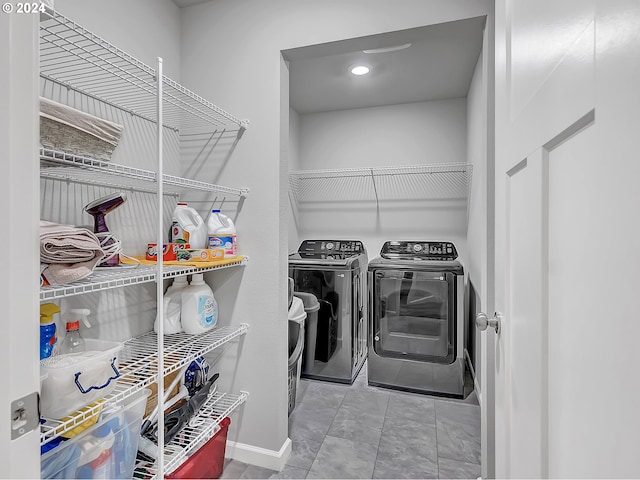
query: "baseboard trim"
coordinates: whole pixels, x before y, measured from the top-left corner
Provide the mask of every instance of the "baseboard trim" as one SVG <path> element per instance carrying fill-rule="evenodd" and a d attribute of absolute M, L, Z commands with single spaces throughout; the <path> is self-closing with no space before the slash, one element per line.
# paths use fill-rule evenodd
<path fill-rule="evenodd" d="M 273 470 L 281 471 L 285 465 L 291 452 L 292 446 L 291 440 L 288 437 L 283 444 L 279 451 L 270 450 L 255 446 L 236 442 L 228 440 L 226 446 L 226 457 L 234 459 L 239 461 L 245 463 Z"/>

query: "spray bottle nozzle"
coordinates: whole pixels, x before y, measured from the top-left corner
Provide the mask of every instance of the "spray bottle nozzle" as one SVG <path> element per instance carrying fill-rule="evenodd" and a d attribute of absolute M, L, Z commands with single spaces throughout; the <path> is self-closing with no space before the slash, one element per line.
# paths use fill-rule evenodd
<path fill-rule="evenodd" d="M 78 318 L 79 317 L 85 325 L 88 328 L 92 327 L 88 320 L 87 316 L 92 312 L 88 309 L 71 309 L 69 312 L 73 318 L 74 320 Z"/>

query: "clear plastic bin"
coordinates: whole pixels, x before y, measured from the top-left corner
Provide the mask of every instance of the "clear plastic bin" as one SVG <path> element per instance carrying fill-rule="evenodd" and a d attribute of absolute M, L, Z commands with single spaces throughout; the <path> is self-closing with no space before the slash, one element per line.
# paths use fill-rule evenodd
<path fill-rule="evenodd" d="M 41 415 L 45 418 L 58 420 L 97 400 L 110 394 L 113 390 L 120 375 L 118 369 L 118 355 L 123 346 L 122 343 L 85 339 L 87 352 L 53 356 L 41 361 Z"/>
<path fill-rule="evenodd" d="M 119 479 L 131 479 L 133 475 L 142 419 L 150 390 L 145 389 L 126 399 L 119 409 L 105 414 L 103 419 L 90 428 L 71 439 L 65 441 L 52 450 L 41 456 L 41 478 L 46 479 L 106 478 Z"/>

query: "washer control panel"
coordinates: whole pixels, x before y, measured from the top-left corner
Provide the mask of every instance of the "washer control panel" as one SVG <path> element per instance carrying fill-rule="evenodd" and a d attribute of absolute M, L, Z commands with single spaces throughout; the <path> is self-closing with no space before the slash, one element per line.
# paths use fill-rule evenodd
<path fill-rule="evenodd" d="M 458 256 L 457 251 L 453 243 L 449 242 L 417 241 L 387 241 L 383 246 L 380 254 L 383 258 L 394 259 L 409 259 L 439 261 L 454 261 Z"/>
<path fill-rule="evenodd" d="M 304 240 L 297 251 L 300 253 L 333 253 L 352 254 L 354 255 L 366 252 L 362 241 L 342 240 Z"/>

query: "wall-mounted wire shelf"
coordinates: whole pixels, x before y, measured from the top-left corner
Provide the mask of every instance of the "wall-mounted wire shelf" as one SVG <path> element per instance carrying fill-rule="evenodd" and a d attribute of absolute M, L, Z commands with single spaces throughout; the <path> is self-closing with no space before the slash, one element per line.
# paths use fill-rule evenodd
<path fill-rule="evenodd" d="M 223 418 L 230 416 L 235 410 L 247 400 L 250 395 L 246 392 L 242 392 L 238 395 L 223 393 L 213 393 L 195 417 L 164 449 L 165 459 L 165 473 L 171 473 L 186 461 L 189 456 L 215 435 L 215 427 L 220 424 Z M 134 478 L 157 479 L 156 464 L 149 462 L 138 462 L 134 474 Z"/>
<path fill-rule="evenodd" d="M 123 51 L 55 11 L 47 8 L 47 12 L 41 15 L 40 28 L 40 75 L 44 78 L 151 121 L 156 122 L 157 95 L 156 70 Z M 200 128 L 233 128 L 244 131 L 248 123 L 238 119 L 167 77 L 163 75 L 163 100 L 164 106 L 163 123 L 177 130 Z"/>
<path fill-rule="evenodd" d="M 156 183 L 157 175 L 154 171 L 137 168 L 49 149 L 41 148 L 40 153 L 41 165 L 40 174 L 41 178 L 50 178 L 72 182 L 106 186 L 121 189 L 130 189 L 144 192 L 155 193 L 154 189 L 148 187 L 150 181 Z M 248 195 L 248 189 L 232 188 L 165 174 L 162 177 L 164 185 L 182 190 L 195 190 L 225 194 L 243 197 Z M 104 178 L 115 177 L 122 179 L 124 183 L 111 183 Z M 165 194 L 178 195 L 178 191 L 166 192 Z"/>
<path fill-rule="evenodd" d="M 41 425 L 40 434 L 41 444 L 45 444 L 57 437 L 73 429 L 98 413 L 104 407 L 121 402 L 156 381 L 156 373 L 158 353 L 157 348 L 157 334 L 150 332 L 130 340 L 126 342 L 120 354 L 119 369 L 120 375 L 115 390 L 106 398 L 104 404 L 86 407 L 76 414 L 64 421 L 48 420 Z M 247 323 L 236 326 L 228 326 L 216 328 L 199 335 L 189 335 L 182 333 L 164 337 L 164 375 L 167 375 L 189 364 L 197 358 L 210 352 L 247 333 L 249 327 Z"/>
<path fill-rule="evenodd" d="M 82 294 L 95 292 L 155 281 L 157 269 L 156 265 L 142 265 L 134 266 L 128 265 L 122 268 L 98 267 L 89 277 L 69 284 L 52 286 L 43 286 L 40 290 L 40 301 L 51 300 Z M 191 266 L 172 266 L 164 265 L 163 270 L 163 278 L 167 279 L 194 273 L 204 273 L 210 271 L 233 267 L 243 266 L 248 263 L 248 257 L 243 257 L 236 262 L 215 266 L 198 268 Z"/>
<path fill-rule="evenodd" d="M 374 201 L 378 204 L 387 201 L 411 200 L 452 199 L 468 199 L 473 165 L 465 163 L 451 163 L 447 164 L 429 164 L 397 166 L 294 171 L 289 174 L 289 191 L 298 204 L 352 201 Z"/>

